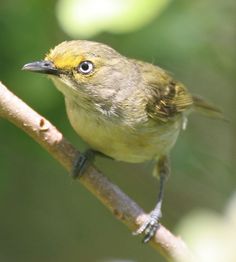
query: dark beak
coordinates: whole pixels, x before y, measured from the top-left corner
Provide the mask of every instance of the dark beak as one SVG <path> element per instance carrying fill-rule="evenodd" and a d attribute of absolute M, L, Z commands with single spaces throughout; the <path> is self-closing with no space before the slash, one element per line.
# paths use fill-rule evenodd
<path fill-rule="evenodd" d="M 59 75 L 59 70 L 57 69 L 56 68 L 52 62 L 48 61 L 38 61 L 30 63 L 24 65 L 22 69 L 23 70 L 34 72 L 48 74 L 55 75 Z"/>

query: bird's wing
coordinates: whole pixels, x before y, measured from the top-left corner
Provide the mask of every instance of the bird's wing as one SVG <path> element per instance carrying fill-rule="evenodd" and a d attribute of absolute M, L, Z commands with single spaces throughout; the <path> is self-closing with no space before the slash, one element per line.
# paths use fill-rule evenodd
<path fill-rule="evenodd" d="M 191 95 L 182 83 L 176 82 L 167 75 L 166 79 L 161 81 L 152 82 L 151 93 L 148 100 L 147 105 L 147 110 L 149 117 L 158 120 L 165 122 L 175 117 L 181 113 L 190 109 L 193 105 L 193 99 Z"/>

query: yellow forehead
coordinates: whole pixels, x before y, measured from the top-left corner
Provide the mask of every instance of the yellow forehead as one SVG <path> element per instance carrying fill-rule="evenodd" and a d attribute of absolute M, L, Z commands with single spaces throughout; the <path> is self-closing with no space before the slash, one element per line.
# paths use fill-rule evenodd
<path fill-rule="evenodd" d="M 116 51 L 109 47 L 103 44 L 90 41 L 80 40 L 75 40 L 73 41 L 66 41 L 61 43 L 55 47 L 46 55 L 45 60 L 53 62 L 55 66 L 59 69 L 70 70 L 78 66 L 81 62 L 85 60 L 89 60 L 93 62 L 97 67 L 110 61 L 110 59 L 119 57 L 119 55 Z"/>
<path fill-rule="evenodd" d="M 77 67 L 80 63 L 81 61 L 86 60 L 84 56 L 82 55 L 76 55 L 76 56 L 72 54 L 68 53 L 60 54 L 51 54 L 51 53 L 46 56 L 45 60 L 48 60 L 54 63 L 55 67 L 58 68 L 66 70 L 71 69 Z"/>
<path fill-rule="evenodd" d="M 48 60 L 54 63 L 54 64 L 57 68 L 67 70 L 72 69 L 78 66 L 81 62 L 81 61 L 86 60 L 86 56 L 88 56 L 88 52 L 84 52 L 84 50 L 77 41 L 71 41 L 67 42 L 63 42 L 52 49 L 50 51 L 46 56 L 45 60 Z"/>

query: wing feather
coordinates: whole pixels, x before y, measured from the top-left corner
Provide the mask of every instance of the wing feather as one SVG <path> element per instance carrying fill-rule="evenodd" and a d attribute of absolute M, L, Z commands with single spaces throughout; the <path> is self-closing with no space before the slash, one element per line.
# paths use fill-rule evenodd
<path fill-rule="evenodd" d="M 151 92 L 147 105 L 147 111 L 150 117 L 154 119 L 158 119 L 165 122 L 190 109 L 193 105 L 193 99 L 191 95 L 182 83 L 175 81 L 167 76 L 166 81 L 162 82 L 156 81 L 156 83 L 152 81 Z"/>

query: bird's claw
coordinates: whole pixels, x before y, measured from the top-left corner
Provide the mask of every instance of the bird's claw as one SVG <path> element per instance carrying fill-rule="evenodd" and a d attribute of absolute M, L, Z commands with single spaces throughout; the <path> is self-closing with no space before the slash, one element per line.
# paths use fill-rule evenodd
<path fill-rule="evenodd" d="M 133 235 L 138 235 L 143 233 L 145 234 L 144 238 L 142 242 L 145 243 L 149 242 L 155 234 L 158 229 L 160 226 L 159 221 L 160 215 L 157 216 L 154 211 L 148 217 L 144 223 L 134 232 L 133 231 Z"/>
<path fill-rule="evenodd" d="M 84 173 L 88 166 L 89 162 L 93 162 L 94 156 L 94 152 L 90 149 L 86 151 L 86 152 L 78 154 L 75 159 L 72 169 L 71 174 L 74 179 L 76 178 L 80 178 Z"/>

